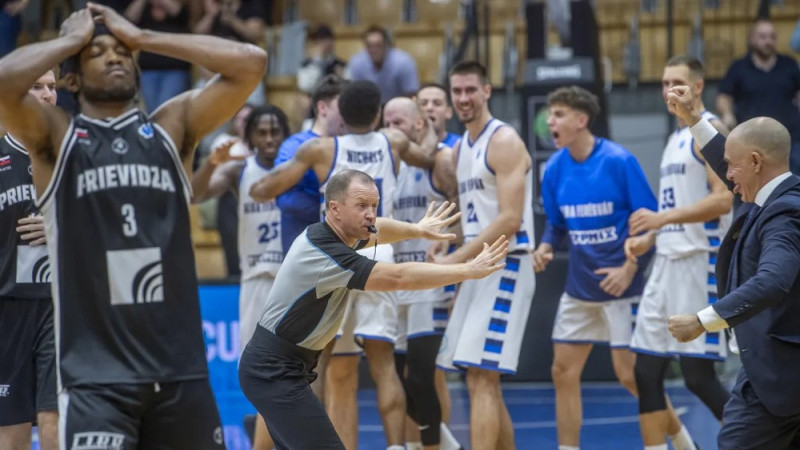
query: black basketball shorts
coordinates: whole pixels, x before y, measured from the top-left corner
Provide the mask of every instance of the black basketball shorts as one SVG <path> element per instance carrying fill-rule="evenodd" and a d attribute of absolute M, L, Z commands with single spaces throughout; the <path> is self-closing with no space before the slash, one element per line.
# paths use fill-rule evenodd
<path fill-rule="evenodd" d="M 199 379 L 164 383 L 102 385 L 98 384 L 72 386 L 59 394 L 59 411 L 61 423 L 66 425 L 60 431 L 63 441 L 60 448 L 70 450 L 102 449 L 107 450 L 225 450 L 225 444 L 218 411 L 208 379 Z"/>
<path fill-rule="evenodd" d="M 37 412 L 57 409 L 56 383 L 56 369 L 53 322 L 53 308 L 51 299 L 25 299 L 4 297 L 0 299 L 0 426 L 5 426 L 35 422 Z"/>

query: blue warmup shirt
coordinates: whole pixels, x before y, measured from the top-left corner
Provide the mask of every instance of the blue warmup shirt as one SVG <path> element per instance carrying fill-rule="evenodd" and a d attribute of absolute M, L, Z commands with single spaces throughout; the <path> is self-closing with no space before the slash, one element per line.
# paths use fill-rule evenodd
<path fill-rule="evenodd" d="M 281 211 L 281 237 L 285 255 L 294 241 L 309 225 L 320 221 L 320 188 L 316 173 L 312 170 L 308 170 L 297 184 L 281 195 L 277 197 L 277 204 Z M 316 133 L 309 130 L 292 135 L 283 142 L 279 149 L 278 155 L 275 161 L 276 166 L 281 163 L 292 159 L 300 146 L 307 141 L 319 137 Z"/>
<path fill-rule="evenodd" d="M 557 151 L 547 163 L 541 189 L 547 224 L 541 240 L 557 249 L 567 234 L 570 238 L 568 272 L 565 290 L 570 296 L 587 301 L 603 301 L 615 299 L 600 288 L 599 283 L 607 276 L 594 274 L 595 270 L 606 267 L 619 267 L 625 263 L 624 243 L 628 235 L 628 220 L 630 215 L 641 207 L 657 211 L 657 203 L 637 159 L 621 145 L 605 139 L 597 138 L 592 152 L 585 162 L 574 161 L 567 148 Z M 629 288 L 623 294 L 621 298 L 641 295 L 644 287 L 643 271 L 652 255 L 652 250 L 639 259 L 639 268 Z"/>
<path fill-rule="evenodd" d="M 461 135 L 447 132 L 446 137 L 441 142 L 449 147 L 454 148 L 457 142 L 461 139 Z"/>

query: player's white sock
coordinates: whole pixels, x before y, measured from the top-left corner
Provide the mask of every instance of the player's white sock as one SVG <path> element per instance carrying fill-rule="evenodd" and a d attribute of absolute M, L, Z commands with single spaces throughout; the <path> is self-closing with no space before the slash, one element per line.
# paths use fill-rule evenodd
<path fill-rule="evenodd" d="M 441 421 L 440 426 L 440 450 L 458 450 L 462 448 L 460 444 L 453 435 L 445 423 Z"/>
<path fill-rule="evenodd" d="M 402 445 L 389 445 L 386 450 L 405 450 L 405 447 Z"/>
<path fill-rule="evenodd" d="M 580 450 L 579 446 L 560 445 L 558 446 L 558 450 Z"/>
<path fill-rule="evenodd" d="M 421 442 L 406 442 L 405 450 L 423 450 L 423 446 Z"/>
<path fill-rule="evenodd" d="M 665 443 L 663 444 L 647 446 L 644 447 L 644 450 L 668 450 L 667 444 Z"/>
<path fill-rule="evenodd" d="M 684 425 L 682 425 L 680 431 L 674 435 L 669 436 L 675 450 L 697 450 L 696 446 L 695 446 L 690 434 Z"/>

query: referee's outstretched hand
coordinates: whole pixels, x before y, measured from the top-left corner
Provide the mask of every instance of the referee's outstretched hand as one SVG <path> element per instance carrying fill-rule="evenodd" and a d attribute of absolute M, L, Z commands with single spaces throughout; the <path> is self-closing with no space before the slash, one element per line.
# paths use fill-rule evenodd
<path fill-rule="evenodd" d="M 444 201 L 437 209 L 436 202 L 432 202 L 429 206 L 424 217 L 417 223 L 421 233 L 421 238 L 433 240 L 451 240 L 456 238 L 455 233 L 442 233 L 442 230 L 447 228 L 460 219 L 461 213 L 452 214 L 457 204 Z"/>
<path fill-rule="evenodd" d="M 476 279 L 485 277 L 505 267 L 505 259 L 508 253 L 508 241 L 505 235 L 501 235 L 491 246 L 484 242 L 482 252 L 473 259 L 465 264 L 470 267 L 472 274 L 469 278 Z"/>

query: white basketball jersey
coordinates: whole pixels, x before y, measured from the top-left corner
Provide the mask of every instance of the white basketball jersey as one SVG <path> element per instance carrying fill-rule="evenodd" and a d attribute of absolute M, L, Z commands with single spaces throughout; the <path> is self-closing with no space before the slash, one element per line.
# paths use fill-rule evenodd
<path fill-rule="evenodd" d="M 335 155 L 328 179 L 339 172 L 346 169 L 355 169 L 369 174 L 376 182 L 380 195 L 380 199 L 377 215 L 381 217 L 392 217 L 394 195 L 397 183 L 397 176 L 395 172 L 393 157 L 388 139 L 384 134 L 377 132 L 370 132 L 365 134 L 351 134 L 335 137 Z M 320 191 L 323 197 L 327 186 L 327 179 L 320 187 Z"/>
<path fill-rule="evenodd" d="M 239 186 L 238 215 L 238 243 L 242 281 L 266 274 L 276 276 L 284 255 L 280 236 L 281 213 L 274 199 L 267 202 L 256 202 L 251 198 L 249 193 L 251 186 L 267 174 L 271 169 L 261 167 L 255 155 L 247 158 L 240 177 Z"/>
<path fill-rule="evenodd" d="M 394 219 L 415 224 L 424 217 L 430 203 L 435 201 L 438 205 L 447 199 L 445 194 L 435 188 L 433 184 L 433 171 L 407 165 L 401 161 L 401 166 L 394 203 Z M 399 241 L 393 244 L 394 254 L 394 262 L 398 263 L 409 262 L 426 262 L 426 252 L 432 241 L 425 239 L 412 239 Z M 398 304 L 408 304 L 441 300 L 445 298 L 452 298 L 453 293 L 440 288 L 427 291 L 413 291 L 412 295 L 398 296 Z"/>
<path fill-rule="evenodd" d="M 411 166 L 401 162 L 401 166 L 394 203 L 394 219 L 411 223 L 416 223 L 424 217 L 430 203 L 434 201 L 439 205 L 446 199 L 445 195 L 433 186 L 432 172 L 429 170 Z M 425 253 L 431 241 L 424 239 L 412 239 L 399 241 L 393 244 L 395 262 L 425 262 Z"/>
<path fill-rule="evenodd" d="M 385 134 L 377 132 L 370 132 L 365 134 L 348 134 L 343 136 L 335 137 L 335 151 L 334 160 L 328 178 L 343 170 L 350 169 L 359 170 L 368 174 L 374 179 L 379 191 L 380 197 L 377 214 L 380 217 L 392 217 L 394 196 L 397 184 L 397 175 L 394 168 L 394 162 L 389 141 Z M 374 248 L 362 249 L 359 253 L 382 262 L 392 262 L 392 247 L 388 244 L 382 244 Z M 327 185 L 327 180 L 319 187 L 323 199 Z M 327 200 L 324 198 L 323 211 Z"/>
<path fill-rule="evenodd" d="M 660 169 L 659 211 L 689 206 L 697 203 L 709 194 L 709 182 L 704 162 L 697 158 L 693 150 L 694 142 L 688 126 L 674 132 L 670 137 L 663 153 Z M 732 213 L 728 213 L 715 220 L 703 223 L 670 224 L 660 230 L 656 242 L 658 253 L 672 257 L 678 257 L 699 251 L 717 251 L 720 242 L 731 222 Z M 702 117 L 711 120 L 716 120 L 717 116 L 705 111 Z"/>
<path fill-rule="evenodd" d="M 470 142 L 468 130 L 463 136 L 458 153 L 457 166 L 457 173 L 459 193 L 459 201 L 462 214 L 461 221 L 465 242 L 470 242 L 498 216 L 499 211 L 497 197 L 497 180 L 493 170 L 489 168 L 487 161 L 487 152 L 489 141 L 497 129 L 508 124 L 492 117 L 474 142 Z M 525 194 L 521 227 L 514 236 L 509 236 L 509 251 L 522 250 L 531 250 L 533 246 L 533 237 L 532 192 L 533 186 L 532 169 L 525 174 Z M 503 151 L 503 148 L 496 148 L 492 151 Z"/>

